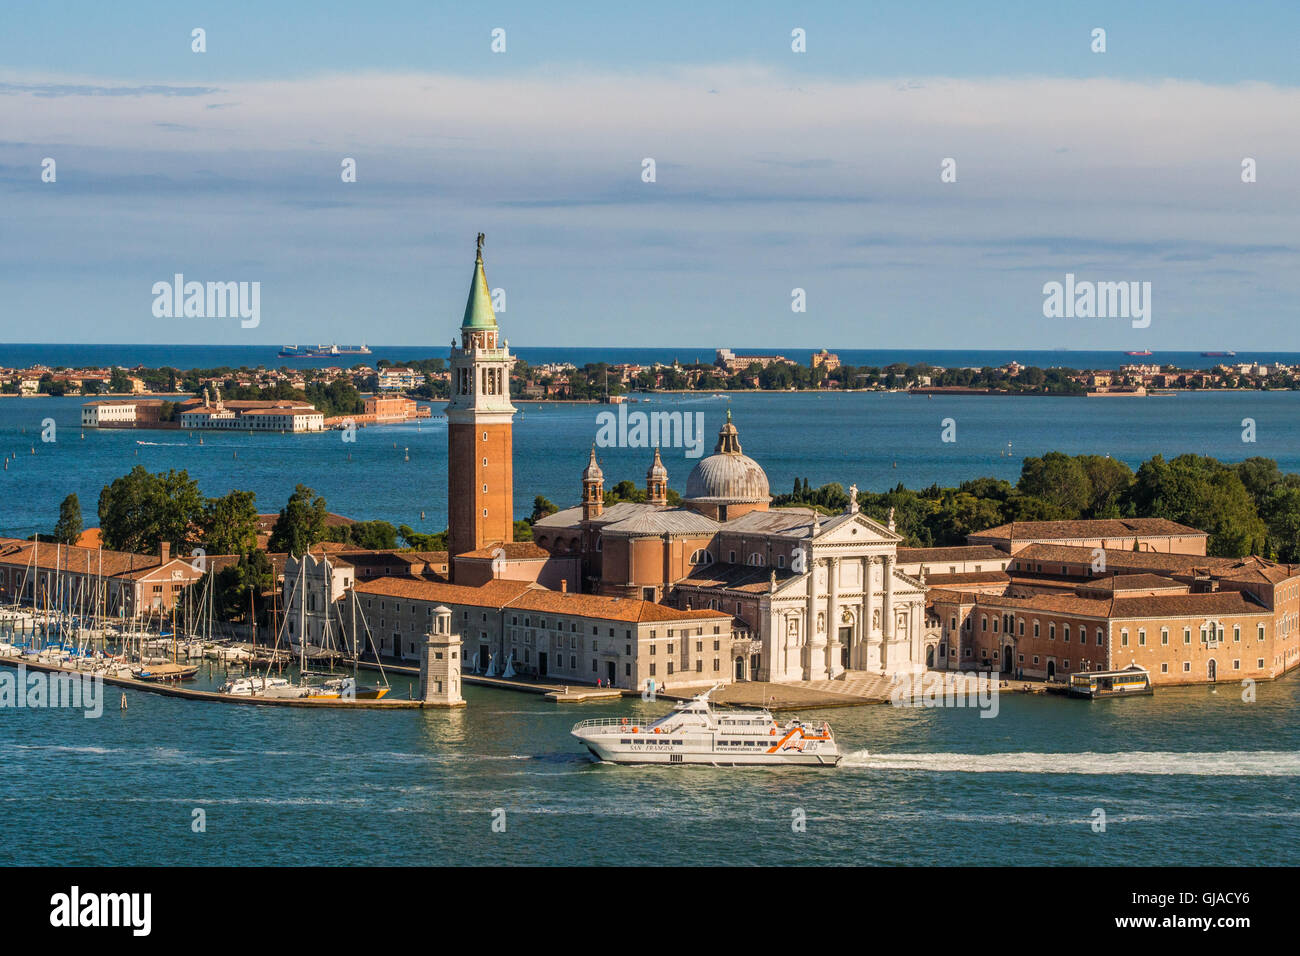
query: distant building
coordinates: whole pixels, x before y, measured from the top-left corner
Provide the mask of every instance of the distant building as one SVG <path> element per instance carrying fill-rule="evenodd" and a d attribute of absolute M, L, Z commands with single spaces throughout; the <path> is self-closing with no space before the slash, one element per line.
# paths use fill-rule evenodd
<path fill-rule="evenodd" d="M 214 402 L 206 389 L 203 400 L 192 399 L 182 404 L 179 419 L 182 428 L 195 430 L 236 429 L 295 432 L 315 432 L 324 430 L 324 415 L 310 404 L 288 400 L 237 400 L 226 402 L 221 399 L 219 391 Z"/>
<path fill-rule="evenodd" d="M 416 388 L 424 384 L 424 373 L 408 368 L 392 367 L 379 369 L 376 374 L 376 388 L 381 391 L 398 391 Z"/>
<path fill-rule="evenodd" d="M 828 372 L 838 369 L 841 364 L 840 358 L 836 354 L 828 352 L 824 347 L 820 352 L 813 354 L 810 359 L 810 366 L 813 370 L 819 367 L 824 367 Z"/>
<path fill-rule="evenodd" d="M 763 367 L 777 363 L 788 363 L 788 359 L 781 355 L 738 355 L 728 348 L 721 348 L 716 350 L 715 364 L 721 365 L 731 374 L 747 370 L 751 365 L 756 363 Z"/>
<path fill-rule="evenodd" d="M 95 401 L 82 405 L 81 423 L 83 427 L 95 427 L 134 424 L 136 420 L 136 403 L 128 401 Z"/>

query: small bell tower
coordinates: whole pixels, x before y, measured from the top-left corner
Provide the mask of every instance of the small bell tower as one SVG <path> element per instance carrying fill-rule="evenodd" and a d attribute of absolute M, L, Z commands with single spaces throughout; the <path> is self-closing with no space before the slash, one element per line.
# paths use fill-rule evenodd
<path fill-rule="evenodd" d="M 582 502 L 583 520 L 590 520 L 601 515 L 603 511 L 603 473 L 597 461 L 593 444 L 591 450 L 589 462 L 583 472 L 582 482 L 583 486 Z"/>
<path fill-rule="evenodd" d="M 668 474 L 666 468 L 661 461 L 660 450 L 656 447 L 653 461 L 647 472 L 646 483 L 647 501 L 650 505 L 661 506 L 667 506 Z"/>

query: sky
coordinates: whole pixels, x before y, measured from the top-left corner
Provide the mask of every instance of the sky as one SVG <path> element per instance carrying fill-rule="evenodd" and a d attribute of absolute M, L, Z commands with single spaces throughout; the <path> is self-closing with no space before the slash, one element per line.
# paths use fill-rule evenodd
<path fill-rule="evenodd" d="M 505 292 L 500 324 L 513 345 L 866 348 L 1294 349 L 1300 285 L 1300 4 L 1116 3 L 683 3 L 654 4 L 49 2 L 8 6 L 0 36 L 0 342 L 281 344 L 319 342 L 440 345 L 451 340 L 465 304 L 477 232 L 484 232 L 488 284 Z M 260 320 L 155 315 L 153 287 L 179 273 L 188 281 L 259 282 Z M 1045 284 L 1076 281 L 1150 283 L 1150 324 L 1125 317 L 1045 317 Z M 1094 30 L 1105 29 L 1105 52 L 1094 52 Z M 205 52 L 194 52 L 193 29 L 204 30 Z M 355 161 L 356 182 L 341 177 L 347 159 Z M 1247 158 L 1257 181 L 1242 182 Z"/>

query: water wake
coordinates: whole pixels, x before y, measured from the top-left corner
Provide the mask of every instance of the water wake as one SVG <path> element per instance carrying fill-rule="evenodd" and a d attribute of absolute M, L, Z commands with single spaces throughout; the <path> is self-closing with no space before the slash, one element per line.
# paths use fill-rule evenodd
<path fill-rule="evenodd" d="M 1291 751 L 1064 753 L 1041 753 L 1031 752 L 974 754 L 950 752 L 944 753 L 894 753 L 872 754 L 865 750 L 846 754 L 841 766 L 871 769 L 950 773 L 1016 773 L 1039 774 L 1128 775 L 1260 776 L 1278 777 L 1300 776 L 1300 753 Z"/>

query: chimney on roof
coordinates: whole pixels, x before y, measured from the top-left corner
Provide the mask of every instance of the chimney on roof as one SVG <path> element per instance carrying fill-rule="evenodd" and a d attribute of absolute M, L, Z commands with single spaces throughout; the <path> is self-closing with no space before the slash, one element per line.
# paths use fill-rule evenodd
<path fill-rule="evenodd" d="M 162 563 L 167 563 L 170 559 L 170 542 L 160 541 L 159 544 L 159 556 Z"/>
<path fill-rule="evenodd" d="M 560 584 L 561 584 L 560 589 L 561 593 L 567 593 L 567 578 L 562 578 Z"/>

